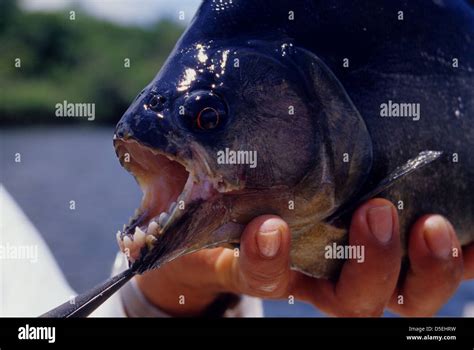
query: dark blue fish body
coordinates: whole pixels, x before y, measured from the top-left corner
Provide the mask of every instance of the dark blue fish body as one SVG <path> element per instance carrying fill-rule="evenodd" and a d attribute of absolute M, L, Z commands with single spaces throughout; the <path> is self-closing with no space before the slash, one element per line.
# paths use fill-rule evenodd
<path fill-rule="evenodd" d="M 249 220 L 260 214 L 276 213 L 287 220 L 292 230 L 292 262 L 294 267 L 310 275 L 329 277 L 336 273 L 338 264 L 324 258 L 325 247 L 335 242 L 342 243 L 347 239 L 347 212 L 368 193 L 391 199 L 399 208 L 401 232 L 405 234 L 415 219 L 425 213 L 441 213 L 451 220 L 463 245 L 474 240 L 474 156 L 474 7 L 469 1 L 376 1 L 258 1 L 229 0 L 225 1 L 204 1 L 189 27 L 156 77 L 138 96 L 117 125 L 115 147 L 122 163 L 137 179 L 145 194 L 138 214 L 118 237 L 120 246 L 127 251 L 141 272 L 179 256 L 205 247 L 238 243 L 241 230 Z M 247 164 L 252 151 L 256 156 L 255 168 Z"/>

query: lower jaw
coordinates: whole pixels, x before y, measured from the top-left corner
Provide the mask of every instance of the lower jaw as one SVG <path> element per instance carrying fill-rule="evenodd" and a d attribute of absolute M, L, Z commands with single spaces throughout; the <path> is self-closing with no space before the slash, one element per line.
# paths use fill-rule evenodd
<path fill-rule="evenodd" d="M 204 201 L 209 200 L 220 193 L 211 185 L 210 181 L 195 182 L 194 177 L 190 175 L 185 185 L 182 193 L 173 201 L 169 205 L 168 210 L 164 211 L 157 215 L 147 215 L 148 209 L 144 205 L 128 226 L 125 226 L 123 232 L 117 232 L 117 241 L 122 252 L 124 252 L 131 263 L 138 261 L 155 247 L 163 241 L 167 241 L 164 236 L 171 234 L 168 229 L 173 225 L 179 225 L 179 221 L 191 205 Z"/>
<path fill-rule="evenodd" d="M 117 154 L 123 166 L 133 174 L 144 191 L 144 199 L 135 216 L 123 230 L 117 233 L 117 241 L 120 248 L 127 256 L 132 263 L 140 260 L 164 240 L 164 236 L 167 236 L 170 226 L 179 225 L 181 217 L 186 213 L 190 205 L 199 201 L 206 201 L 217 195 L 238 189 L 219 178 L 211 175 L 203 150 L 196 146 L 193 150 L 193 163 L 185 162 L 168 155 L 142 145 L 134 140 L 115 140 Z M 129 155 L 129 162 L 124 161 L 124 155 Z"/>

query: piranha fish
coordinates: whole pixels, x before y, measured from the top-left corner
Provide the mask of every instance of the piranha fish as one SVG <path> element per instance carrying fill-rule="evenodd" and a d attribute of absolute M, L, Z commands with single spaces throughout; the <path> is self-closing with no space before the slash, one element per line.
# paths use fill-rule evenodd
<path fill-rule="evenodd" d="M 474 7 L 470 1 L 375 1 L 205 0 L 157 76 L 138 95 L 116 126 L 113 145 L 123 167 L 133 174 L 144 194 L 136 214 L 117 236 L 119 244 L 138 273 L 157 267 L 179 256 L 208 247 L 238 245 L 243 228 L 253 218 L 262 214 L 278 214 L 289 224 L 292 234 L 291 262 L 293 268 L 315 277 L 334 278 L 341 262 L 325 258 L 325 246 L 347 243 L 349 215 L 361 201 L 376 196 L 386 197 L 398 206 L 403 241 L 413 220 L 425 213 L 440 213 L 452 221 L 462 245 L 474 241 Z M 245 161 L 245 152 L 255 158 L 254 166 Z"/>

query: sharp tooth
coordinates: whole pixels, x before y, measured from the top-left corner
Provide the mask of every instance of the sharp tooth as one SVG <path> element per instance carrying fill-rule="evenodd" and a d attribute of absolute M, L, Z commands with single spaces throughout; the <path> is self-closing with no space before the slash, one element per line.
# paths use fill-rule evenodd
<path fill-rule="evenodd" d="M 122 231 L 126 231 L 126 229 L 127 225 L 125 224 L 123 224 L 123 228 Z"/>
<path fill-rule="evenodd" d="M 158 221 L 160 225 L 160 226 L 164 227 L 169 218 L 169 215 L 166 213 L 164 212 L 160 214 Z"/>
<path fill-rule="evenodd" d="M 151 249 L 156 241 L 156 238 L 152 235 L 148 235 L 147 237 L 146 235 L 145 241 L 146 239 L 146 243 L 149 249 Z"/>
<path fill-rule="evenodd" d="M 124 244 L 121 238 L 121 231 L 118 231 L 116 235 L 118 245 L 119 245 L 121 251 L 125 250 L 124 249 Z"/>
<path fill-rule="evenodd" d="M 125 236 L 123 239 L 123 244 L 124 242 L 125 249 L 129 249 L 130 253 L 131 252 L 133 247 L 133 243 L 131 239 L 129 238 L 131 237 Z"/>
<path fill-rule="evenodd" d="M 154 222 L 156 221 L 151 221 L 148 226 L 147 230 L 147 234 L 155 235 L 158 231 L 159 227 L 158 223 Z"/>
<path fill-rule="evenodd" d="M 169 208 L 168 213 L 169 213 L 171 214 L 174 210 L 175 209 L 177 204 L 176 202 L 172 202 Z"/>
<path fill-rule="evenodd" d="M 142 246 L 145 242 L 145 236 L 146 236 L 144 232 L 137 226 L 135 229 L 134 236 L 134 242 L 140 246 Z"/>

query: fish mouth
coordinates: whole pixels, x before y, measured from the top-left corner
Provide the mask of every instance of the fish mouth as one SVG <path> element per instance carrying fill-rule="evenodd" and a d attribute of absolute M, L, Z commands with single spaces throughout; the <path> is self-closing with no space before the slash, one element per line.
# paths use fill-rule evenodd
<path fill-rule="evenodd" d="M 125 139 L 114 137 L 114 144 L 116 152 L 122 166 L 134 176 L 143 192 L 141 204 L 128 224 L 124 225 L 123 230 L 117 232 L 116 236 L 119 247 L 126 255 L 132 264 L 143 259 L 158 245 L 163 241 L 169 229 L 177 224 L 190 207 L 201 201 L 208 200 L 226 190 L 225 182 L 209 172 L 209 168 L 205 160 L 198 156 L 193 159 L 185 159 L 147 146 L 134 139 Z"/>

